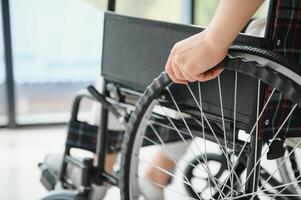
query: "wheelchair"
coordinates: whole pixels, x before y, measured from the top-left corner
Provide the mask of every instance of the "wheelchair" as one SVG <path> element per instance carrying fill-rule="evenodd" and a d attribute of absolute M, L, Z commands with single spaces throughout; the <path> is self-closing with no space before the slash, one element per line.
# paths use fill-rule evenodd
<path fill-rule="evenodd" d="M 172 182 L 180 182 L 185 189 L 181 192 L 175 187 L 161 185 L 155 182 L 150 183 L 165 189 L 165 195 L 175 199 L 300 199 L 301 194 L 300 153 L 301 141 L 298 132 L 289 135 L 285 129 L 287 123 L 300 117 L 293 115 L 301 106 L 301 73 L 300 68 L 285 58 L 270 51 L 272 23 L 267 24 L 265 38 L 240 34 L 229 50 L 228 56 L 218 65 L 224 68 L 224 72 L 216 79 L 208 82 L 196 82 L 183 85 L 174 84 L 163 70 L 169 51 L 175 42 L 204 30 L 198 27 L 143 19 L 105 12 L 102 64 L 103 89 L 101 93 L 90 86 L 86 94 L 78 97 L 75 101 L 72 116 L 76 116 L 80 99 L 84 96 L 102 104 L 100 125 L 97 127 L 71 119 L 65 152 L 61 162 L 62 166 L 59 175 L 54 173 L 42 164 L 42 181 L 46 187 L 52 191 L 43 200 L 74 199 L 97 199 L 93 195 L 97 186 L 106 184 L 119 186 L 122 200 L 140 199 L 141 195 L 140 186 L 144 179 L 141 174 L 144 168 L 150 165 L 147 148 L 154 146 L 163 150 L 175 164 L 176 170 L 172 172 L 167 172 L 157 166 L 157 170 L 172 176 Z M 286 98 L 289 102 L 290 111 L 284 115 L 284 119 L 271 134 L 261 132 L 259 127 L 269 125 L 269 119 L 264 119 L 266 111 L 272 101 L 281 97 Z M 109 148 L 107 142 L 108 134 L 120 134 L 123 139 L 122 145 L 115 147 L 120 153 L 119 169 L 112 173 L 107 173 L 104 167 L 106 154 Z M 185 143 L 192 157 L 190 160 L 185 159 L 183 168 L 176 159 L 172 149 L 166 148 L 167 144 L 175 141 Z M 96 157 L 77 159 L 70 155 L 71 148 L 79 148 L 95 153 Z M 114 115 L 126 129 L 119 131 L 113 131 L 108 128 L 109 115 Z M 75 178 L 67 169 L 71 166 L 77 168 L 80 178 Z M 274 18 L 273 3 L 269 11 L 268 21 Z M 78 144 L 78 138 L 96 146 Z M 83 129 L 88 130 L 84 140 L 81 134 Z M 59 182 L 62 189 L 53 190 Z"/>

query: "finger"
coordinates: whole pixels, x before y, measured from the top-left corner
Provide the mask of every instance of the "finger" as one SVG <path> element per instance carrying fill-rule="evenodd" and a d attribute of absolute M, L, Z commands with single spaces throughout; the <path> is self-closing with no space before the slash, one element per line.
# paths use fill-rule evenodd
<path fill-rule="evenodd" d="M 175 76 L 181 79 L 187 80 L 191 82 L 193 82 L 197 80 L 194 78 L 193 77 L 190 73 L 185 70 L 184 71 L 183 65 L 179 64 L 184 62 L 179 62 L 182 60 L 178 57 L 180 56 L 173 56 L 171 60 L 172 60 L 173 67 L 175 74 Z"/>
<path fill-rule="evenodd" d="M 169 56 L 167 62 L 165 66 L 165 70 L 170 78 L 171 78 L 172 81 L 175 82 L 176 78 L 172 69 L 171 60 L 170 62 L 170 58 Z"/>
<path fill-rule="evenodd" d="M 214 68 L 201 74 L 196 77 L 198 81 L 202 81 L 203 82 L 208 81 L 214 79 L 220 75 L 224 69 L 220 68 Z"/>
<path fill-rule="evenodd" d="M 172 68 L 174 72 L 175 76 L 178 80 L 187 81 L 185 82 L 191 81 L 187 78 L 185 78 L 187 77 L 183 74 L 181 69 L 177 64 L 173 63 Z"/>
<path fill-rule="evenodd" d="M 220 74 L 223 70 L 224 69 L 214 69 L 210 70 L 202 74 L 204 75 L 202 80 L 199 81 L 203 81 L 203 82 L 212 80 L 219 76 Z"/>
<path fill-rule="evenodd" d="M 185 84 L 188 82 L 184 80 L 181 80 L 177 79 L 174 72 L 172 67 L 170 58 L 168 58 L 167 65 L 166 63 L 165 70 L 170 78 L 171 78 L 172 81 L 179 84 Z"/>
<path fill-rule="evenodd" d="M 189 82 L 187 80 L 179 79 L 176 77 L 175 78 L 173 81 L 175 83 L 182 84 L 186 84 Z M 173 71 L 174 74 L 174 68 L 170 69 Z"/>
<path fill-rule="evenodd" d="M 189 82 L 186 80 L 179 79 L 176 77 L 173 78 L 175 79 L 172 79 L 173 82 L 179 84 L 186 84 Z M 170 69 L 173 71 L 174 74 L 173 68 Z"/>
<path fill-rule="evenodd" d="M 179 70 L 180 70 L 181 73 L 185 80 L 188 80 L 190 82 L 194 82 L 198 79 L 196 79 L 188 73 L 183 70 L 182 68 L 177 65 Z M 175 62 L 174 64 L 176 65 Z"/>

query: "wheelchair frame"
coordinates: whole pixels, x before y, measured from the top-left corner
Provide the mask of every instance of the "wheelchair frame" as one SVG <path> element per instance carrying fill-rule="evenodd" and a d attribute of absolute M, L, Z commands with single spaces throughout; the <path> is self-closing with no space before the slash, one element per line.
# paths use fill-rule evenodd
<path fill-rule="evenodd" d="M 125 94 L 133 95 L 138 97 L 157 75 L 159 75 L 164 69 L 165 60 L 173 44 L 181 39 L 190 35 L 195 34 L 203 30 L 203 28 L 192 26 L 151 20 L 125 16 L 113 13 L 112 11 L 115 11 L 115 1 L 111 2 L 109 11 L 105 13 L 103 49 L 102 60 L 102 75 L 104 79 L 103 90 L 103 94 L 105 97 L 109 97 L 109 93 L 113 91 L 116 95 Z M 132 83 L 126 80 L 135 80 L 137 73 L 131 73 L 133 72 L 137 72 L 141 63 L 137 65 L 136 60 L 124 59 L 128 61 L 126 70 L 130 76 L 125 78 L 126 75 L 117 70 L 123 65 L 115 65 L 116 69 L 111 69 L 115 67 L 106 61 L 116 61 L 114 56 L 110 53 L 116 50 L 120 53 L 119 48 L 121 47 L 112 45 L 109 53 L 105 42 L 111 37 L 114 32 L 119 35 L 115 37 L 120 37 L 126 40 L 123 34 L 125 32 L 120 32 L 122 29 L 118 26 L 123 24 L 123 28 L 132 23 L 136 23 L 139 29 L 144 28 L 148 26 L 165 28 L 165 33 L 171 38 L 169 42 L 162 44 L 157 48 L 160 49 L 160 57 L 157 57 L 157 60 L 150 59 L 143 54 L 139 55 L 141 60 L 145 61 L 147 67 L 156 66 L 160 66 L 163 68 L 156 68 L 146 72 L 143 70 L 141 77 L 143 77 L 143 81 Z M 270 3 L 267 18 L 267 23 L 264 38 L 240 34 L 234 43 L 238 44 L 242 43 L 266 49 L 271 49 L 272 45 L 272 35 L 274 27 L 274 23 L 276 8 L 276 4 L 274 0 L 271 0 Z M 97 174 L 107 180 L 108 175 L 104 168 L 105 162 L 105 153 L 107 136 L 106 136 L 108 120 L 108 109 L 104 106 L 101 111 L 101 122 L 98 134 L 99 139 L 97 145 L 99 147 L 97 152 L 98 162 L 98 167 Z M 139 52 L 128 51 L 123 51 L 122 58 L 134 57 L 132 56 Z M 147 40 L 141 44 L 139 42 L 140 47 L 149 44 Z M 109 182 L 113 185 L 118 184 L 115 182 Z M 140 42 L 143 42 L 143 34 L 141 39 Z M 120 72 L 120 77 L 115 75 Z M 173 34 L 169 32 L 176 30 Z M 132 47 L 137 44 L 132 43 Z M 136 65 L 132 68 L 131 64 Z M 116 26 L 119 30 L 115 30 Z M 143 33 L 147 34 L 147 30 Z M 139 47 L 135 49 L 139 51 Z M 121 100 L 124 97 L 120 97 Z M 111 55 L 113 58 L 110 59 Z"/>

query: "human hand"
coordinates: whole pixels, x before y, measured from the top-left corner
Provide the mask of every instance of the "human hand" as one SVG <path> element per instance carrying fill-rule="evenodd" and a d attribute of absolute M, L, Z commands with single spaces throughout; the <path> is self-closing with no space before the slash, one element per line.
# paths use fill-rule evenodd
<path fill-rule="evenodd" d="M 227 53 L 228 48 L 219 46 L 209 37 L 206 35 L 206 30 L 202 32 L 192 36 L 179 42 L 175 44 L 171 51 L 166 64 L 165 70 L 173 82 L 183 84 L 190 82 L 199 81 L 207 81 L 215 78 L 224 70 L 215 66 L 221 62 L 225 57 Z"/>

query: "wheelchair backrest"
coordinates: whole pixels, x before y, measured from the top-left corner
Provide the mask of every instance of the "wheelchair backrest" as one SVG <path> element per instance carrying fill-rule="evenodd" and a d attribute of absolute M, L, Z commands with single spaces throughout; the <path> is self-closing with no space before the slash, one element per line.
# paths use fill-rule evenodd
<path fill-rule="evenodd" d="M 156 77 L 163 71 L 166 61 L 171 49 L 176 42 L 204 30 L 203 28 L 189 25 L 170 23 L 125 16 L 107 12 L 104 19 L 104 32 L 103 43 L 102 66 L 101 73 L 105 80 L 110 81 L 131 89 L 142 92 L 152 81 Z M 254 117 L 254 112 L 256 104 L 257 80 L 248 77 L 246 78 L 239 78 L 238 88 L 238 92 L 243 103 L 236 106 L 239 114 L 238 119 L 244 124 L 248 124 Z M 234 73 L 229 71 L 224 73 L 221 77 L 223 100 L 224 98 L 225 117 L 229 119 L 233 118 L 232 114 L 234 93 Z M 202 84 L 204 95 L 204 110 L 214 115 L 220 115 L 219 97 L 217 85 L 215 81 Z M 258 47 L 262 46 L 264 42 L 263 38 L 244 35 L 240 35 L 234 43 L 241 43 Z M 174 90 L 187 105 L 194 105 L 193 100 L 190 95 L 180 92 L 185 90 Z M 192 84 L 193 88 L 197 88 Z"/>

